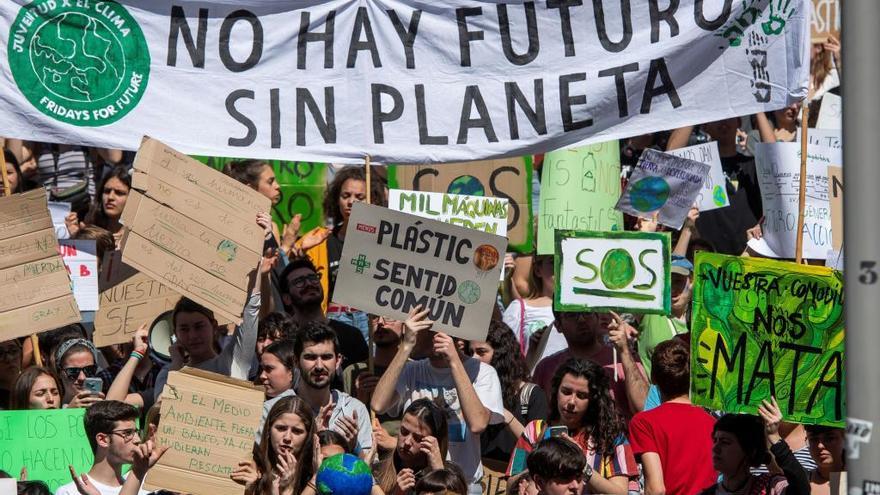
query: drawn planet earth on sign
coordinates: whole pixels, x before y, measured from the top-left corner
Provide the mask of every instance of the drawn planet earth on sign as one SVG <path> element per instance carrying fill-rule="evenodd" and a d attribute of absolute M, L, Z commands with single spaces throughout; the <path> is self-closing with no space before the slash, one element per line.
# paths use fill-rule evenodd
<path fill-rule="evenodd" d="M 230 262 L 236 258 L 237 245 L 233 242 L 225 239 L 220 242 L 216 250 L 218 257 L 222 260 L 226 262 Z"/>
<path fill-rule="evenodd" d="M 720 185 L 716 185 L 713 190 L 713 199 L 714 203 L 718 206 L 724 206 L 727 199 L 725 189 Z"/>
<path fill-rule="evenodd" d="M 447 188 L 447 194 L 455 194 L 479 196 L 485 196 L 485 189 L 480 180 L 473 176 L 467 175 L 462 175 L 451 181 Z"/>
<path fill-rule="evenodd" d="M 643 212 L 652 212 L 660 209 L 666 202 L 670 193 L 670 186 L 662 177 L 650 176 L 639 180 L 632 184 L 630 191 L 630 198 L 632 207 L 637 210 Z"/>
<path fill-rule="evenodd" d="M 459 285 L 458 290 L 458 296 L 461 301 L 466 304 L 473 304 L 477 302 L 482 294 L 479 285 L 475 282 L 470 280 L 466 280 Z"/>
<path fill-rule="evenodd" d="M 615 290 L 621 289 L 627 287 L 633 280 L 635 276 L 635 264 L 629 253 L 625 249 L 617 248 L 608 251 L 603 258 L 600 269 L 601 278 L 604 284 L 608 289 Z"/>
<path fill-rule="evenodd" d="M 370 468 L 364 461 L 353 455 L 345 453 L 332 456 L 324 460 L 318 470 L 316 477 L 317 492 L 322 495 L 369 495 L 373 485 L 373 479 Z"/>

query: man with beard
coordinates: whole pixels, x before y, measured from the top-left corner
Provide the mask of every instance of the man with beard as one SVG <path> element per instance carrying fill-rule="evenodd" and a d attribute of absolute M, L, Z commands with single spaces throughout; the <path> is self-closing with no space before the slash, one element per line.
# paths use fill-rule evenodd
<path fill-rule="evenodd" d="M 483 475 L 480 453 L 480 434 L 490 423 L 496 424 L 505 420 L 500 381 L 494 368 L 470 356 L 465 355 L 451 336 L 431 330 L 433 322 L 427 318 L 428 312 L 417 305 L 409 314 L 398 350 L 376 386 L 371 401 L 372 409 L 379 413 L 397 412 L 408 407 L 415 399 L 428 398 L 439 403 L 446 409 L 449 433 L 447 458 L 460 465 L 469 484 L 469 493 L 478 494 L 482 492 L 480 481 Z M 428 358 L 410 361 L 410 357 L 429 356 Z"/>
<path fill-rule="evenodd" d="M 369 412 L 362 402 L 342 391 L 331 388 L 341 357 L 338 351 L 338 342 L 335 331 L 325 321 L 308 321 L 301 326 L 294 345 L 294 350 L 299 378 L 293 389 L 289 389 L 264 403 L 260 427 L 256 434 L 259 440 L 263 426 L 270 410 L 281 398 L 294 395 L 300 397 L 309 404 L 316 418 L 318 430 L 331 429 L 341 434 L 349 443 L 355 453 L 365 457 L 372 446 L 372 432 Z"/>
<path fill-rule="evenodd" d="M 282 300 L 286 311 L 300 327 L 309 322 L 319 322 L 326 323 L 335 332 L 338 344 L 337 349 L 342 358 L 341 365 L 342 369 L 351 364 L 368 360 L 368 347 L 360 331 L 353 326 L 334 320 L 328 320 L 322 310 L 323 290 L 317 270 L 309 258 L 305 257 L 294 257 L 285 268 L 280 278 Z M 341 382 L 333 383 L 341 389 Z"/>

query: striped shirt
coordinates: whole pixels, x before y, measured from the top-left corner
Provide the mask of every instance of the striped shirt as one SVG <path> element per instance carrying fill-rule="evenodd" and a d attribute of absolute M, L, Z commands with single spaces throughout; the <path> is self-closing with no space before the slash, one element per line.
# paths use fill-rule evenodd
<path fill-rule="evenodd" d="M 801 466 L 808 472 L 812 470 L 816 469 L 816 465 L 810 454 L 808 444 L 793 452 L 793 454 Z M 769 472 L 766 465 L 763 465 L 756 468 L 751 468 L 751 474 L 764 474 Z"/>
<path fill-rule="evenodd" d="M 44 144 L 38 157 L 38 177 L 43 186 L 47 188 L 57 187 L 62 190 L 79 184 L 84 180 L 88 181 L 89 194 L 94 197 L 96 184 L 92 177 L 92 168 L 86 148 L 78 147 L 62 147 L 53 153 L 54 145 Z M 57 154 L 57 167 L 55 159 Z"/>

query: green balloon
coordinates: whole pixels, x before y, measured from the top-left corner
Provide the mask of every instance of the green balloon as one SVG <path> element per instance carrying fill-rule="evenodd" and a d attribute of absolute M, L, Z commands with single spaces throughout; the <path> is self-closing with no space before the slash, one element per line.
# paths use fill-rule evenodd
<path fill-rule="evenodd" d="M 600 273 L 602 281 L 607 288 L 613 290 L 621 289 L 626 287 L 635 279 L 635 265 L 634 261 L 628 252 L 624 249 L 617 248 L 608 251 L 602 260 Z"/>

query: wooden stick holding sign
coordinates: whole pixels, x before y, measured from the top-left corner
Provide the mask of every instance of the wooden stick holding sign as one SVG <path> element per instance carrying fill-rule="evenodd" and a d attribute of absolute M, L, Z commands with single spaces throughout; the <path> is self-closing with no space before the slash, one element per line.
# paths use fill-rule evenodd
<path fill-rule="evenodd" d="M 373 374 L 375 369 L 374 358 L 374 336 L 373 327 L 375 326 L 368 323 L 368 360 L 367 364 L 369 373 Z M 371 205 L 371 158 L 369 154 L 365 156 L 365 180 L 366 202 Z"/>
<path fill-rule="evenodd" d="M 807 125 L 809 113 L 809 104 L 803 103 L 803 110 L 801 124 L 802 128 L 801 143 L 801 160 L 800 165 L 799 188 L 798 217 L 796 240 L 796 263 L 801 265 L 803 256 L 803 232 L 805 220 L 806 182 L 807 162 L 808 127 Z"/>
<path fill-rule="evenodd" d="M 5 197 L 11 196 L 12 193 L 9 180 L 6 160 L 5 159 L 5 153 L 0 153 L 0 175 L 2 175 L 2 183 Z M 42 357 L 40 353 L 38 338 L 37 334 L 34 333 L 29 336 L 35 361 L 38 366 L 43 366 Z"/>

